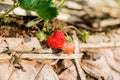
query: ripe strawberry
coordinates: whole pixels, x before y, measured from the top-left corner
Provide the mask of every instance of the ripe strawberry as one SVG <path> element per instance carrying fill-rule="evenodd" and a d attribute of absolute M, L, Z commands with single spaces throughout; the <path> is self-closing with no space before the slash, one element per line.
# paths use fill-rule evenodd
<path fill-rule="evenodd" d="M 62 49 L 63 45 L 64 45 L 65 39 L 64 33 L 60 30 L 56 30 L 52 33 L 54 34 L 52 35 L 46 40 L 46 44 L 50 47 L 60 49 Z"/>
<path fill-rule="evenodd" d="M 64 53 L 68 54 L 72 54 L 73 53 L 75 49 L 75 45 L 74 42 L 66 42 L 63 47 L 62 49 Z"/>

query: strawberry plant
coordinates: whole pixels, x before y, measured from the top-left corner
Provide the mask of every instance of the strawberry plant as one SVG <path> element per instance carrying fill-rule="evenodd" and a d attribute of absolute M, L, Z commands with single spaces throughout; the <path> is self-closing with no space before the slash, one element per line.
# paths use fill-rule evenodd
<path fill-rule="evenodd" d="M 55 5 L 55 0 L 13 0 L 14 3 L 12 8 L 5 13 L 1 15 L 0 14 L 0 18 L 4 17 L 6 15 L 11 11 L 15 9 L 16 7 L 20 7 L 26 10 L 30 10 L 36 12 L 36 14 L 37 14 L 39 18 L 41 18 L 46 21 L 49 21 L 56 17 L 58 15 L 58 11 L 59 7 L 63 4 L 65 0 L 61 0 L 59 4 L 56 6 Z"/>

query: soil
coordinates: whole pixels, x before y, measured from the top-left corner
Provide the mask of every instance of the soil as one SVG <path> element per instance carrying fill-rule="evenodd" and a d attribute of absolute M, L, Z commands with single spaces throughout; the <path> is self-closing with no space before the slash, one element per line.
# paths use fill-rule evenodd
<path fill-rule="evenodd" d="M 25 17 L 17 17 L 9 16 L 7 17 L 3 18 L 5 19 L 0 19 L 0 33 L 1 37 L 35 37 L 35 32 L 38 30 L 34 28 L 33 29 L 31 28 L 24 27 L 26 26 L 23 24 L 27 24 L 25 23 L 32 19 L 33 19 L 35 18 Z"/>
<path fill-rule="evenodd" d="M 44 23 L 43 25 L 44 21 L 42 21 L 38 24 L 35 25 L 31 27 L 26 27 L 25 24 L 26 24 L 30 21 L 36 18 L 37 17 L 27 16 L 8 16 L 3 19 L 0 19 L 0 33 L 1 37 L 36 37 L 36 33 L 38 30 L 39 28 L 40 30 L 43 29 Z M 54 20 L 48 23 L 47 25 L 49 26 L 53 29 L 58 29 L 60 25 L 61 27 L 66 25 L 66 23 L 62 21 L 55 19 Z"/>

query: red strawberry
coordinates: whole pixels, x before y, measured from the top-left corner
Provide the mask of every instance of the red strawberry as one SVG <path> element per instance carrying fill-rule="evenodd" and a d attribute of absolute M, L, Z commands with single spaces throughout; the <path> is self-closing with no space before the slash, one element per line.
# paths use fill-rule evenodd
<path fill-rule="evenodd" d="M 46 44 L 50 47 L 60 49 L 62 49 L 63 45 L 64 45 L 65 39 L 64 33 L 60 30 L 56 30 L 52 33 L 54 34 L 52 35 L 46 40 Z"/>
<path fill-rule="evenodd" d="M 67 54 L 72 54 L 73 53 L 75 49 L 75 45 L 74 42 L 66 42 L 63 47 L 62 49 L 64 53 L 65 52 Z"/>

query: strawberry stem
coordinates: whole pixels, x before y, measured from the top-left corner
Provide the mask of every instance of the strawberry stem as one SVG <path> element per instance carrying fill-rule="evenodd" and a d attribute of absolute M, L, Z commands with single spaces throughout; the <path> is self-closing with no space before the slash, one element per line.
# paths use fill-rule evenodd
<path fill-rule="evenodd" d="M 66 0 L 61 0 L 59 4 L 58 3 L 57 8 L 59 8 L 63 5 Z"/>
<path fill-rule="evenodd" d="M 80 32 L 76 27 L 72 26 L 66 26 L 68 27 L 64 27 L 63 30 L 67 29 L 68 28 L 72 28 L 78 32 L 79 34 Z"/>
<path fill-rule="evenodd" d="M 66 35 L 66 40 L 67 42 L 71 42 L 72 41 L 71 37 L 67 34 L 68 33 L 64 31 L 65 37 Z"/>
<path fill-rule="evenodd" d="M 0 18 L 2 18 L 7 15 L 7 14 L 13 10 L 17 7 L 18 7 L 18 2 L 16 5 L 14 2 L 14 4 L 9 10 L 4 13 L 5 14 L 0 15 Z"/>

